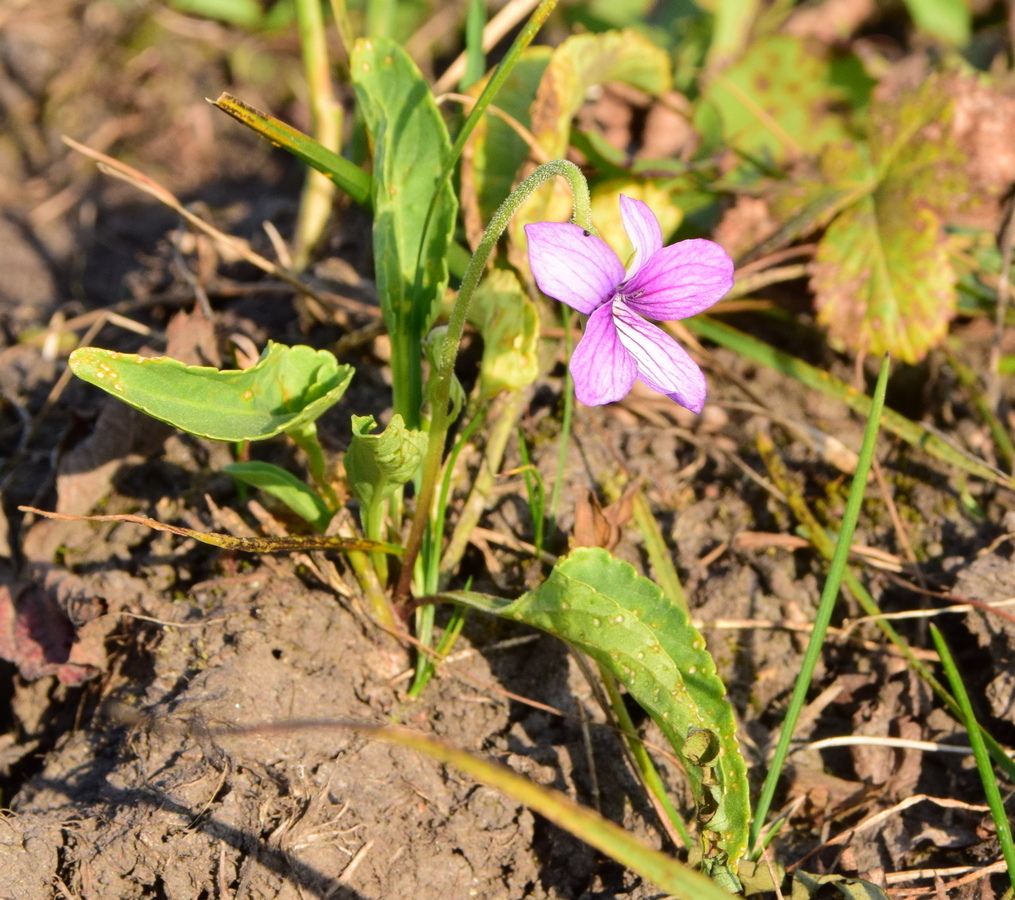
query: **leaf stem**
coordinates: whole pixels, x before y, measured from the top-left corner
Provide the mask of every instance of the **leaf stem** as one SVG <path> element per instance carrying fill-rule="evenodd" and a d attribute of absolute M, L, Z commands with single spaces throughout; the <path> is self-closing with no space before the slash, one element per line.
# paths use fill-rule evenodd
<path fill-rule="evenodd" d="M 428 448 L 422 471 L 422 479 L 414 518 L 402 561 L 402 570 L 394 595 L 395 603 L 403 602 L 409 597 L 415 560 L 420 550 L 441 465 L 445 441 L 450 421 L 449 401 L 455 362 L 473 295 L 485 271 L 486 265 L 512 216 L 524 200 L 539 186 L 557 176 L 566 178 L 571 188 L 574 204 L 573 221 L 585 230 L 593 231 L 591 219 L 591 200 L 588 185 L 579 168 L 568 160 L 554 160 L 539 167 L 508 196 L 494 214 L 466 271 L 458 294 L 449 316 L 447 331 L 439 352 L 437 381 L 433 399 Z"/>

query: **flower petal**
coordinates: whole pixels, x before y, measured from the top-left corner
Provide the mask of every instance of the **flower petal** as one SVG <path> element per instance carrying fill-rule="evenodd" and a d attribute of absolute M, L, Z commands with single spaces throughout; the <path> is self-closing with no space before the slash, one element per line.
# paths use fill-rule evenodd
<path fill-rule="evenodd" d="M 656 326 L 646 321 L 630 309 L 621 298 L 612 303 L 614 325 L 620 341 L 637 363 L 638 375 L 647 386 L 666 395 L 676 402 L 696 413 L 701 413 L 707 395 L 705 377 L 698 366 L 680 345 Z"/>
<path fill-rule="evenodd" d="M 647 317 L 658 320 L 670 320 L 686 318 L 703 311 L 723 297 L 733 285 L 733 262 L 719 244 L 703 239 L 693 239 L 676 243 L 660 250 L 644 263 L 640 269 L 621 289 L 629 308 Z"/>
<path fill-rule="evenodd" d="M 648 206 L 643 202 L 620 194 L 621 217 L 628 236 L 634 248 L 634 255 L 628 266 L 628 278 L 637 273 L 643 264 L 662 248 L 662 232 L 657 218 Z"/>
<path fill-rule="evenodd" d="M 614 252 L 603 240 L 573 224 L 544 222 L 525 225 L 530 268 L 538 286 L 547 295 L 564 303 L 583 314 L 589 314 L 613 297 L 617 287 L 625 278 L 624 268 Z"/>
<path fill-rule="evenodd" d="M 624 397 L 631 390 L 638 372 L 637 365 L 620 340 L 613 319 L 613 304 L 605 304 L 591 314 L 587 322 L 583 336 L 572 354 L 570 364 L 577 399 L 585 405 L 594 406 L 616 401 Z"/>

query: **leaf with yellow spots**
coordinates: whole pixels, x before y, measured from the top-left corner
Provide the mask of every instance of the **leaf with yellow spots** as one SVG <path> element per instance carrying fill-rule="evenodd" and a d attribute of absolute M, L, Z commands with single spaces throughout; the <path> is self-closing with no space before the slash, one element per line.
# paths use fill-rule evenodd
<path fill-rule="evenodd" d="M 151 416 L 204 439 L 234 442 L 263 439 L 310 425 L 342 397 L 353 375 L 352 366 L 340 365 L 330 352 L 300 345 L 292 347 L 269 341 L 257 364 L 245 370 L 221 370 L 211 367 L 191 366 L 167 357 L 144 357 L 91 347 L 80 348 L 70 355 L 69 364 L 74 374 Z"/>
<path fill-rule="evenodd" d="M 560 560 L 542 585 L 513 602 L 470 591 L 448 592 L 442 597 L 548 631 L 583 652 L 610 671 L 658 724 L 683 764 L 697 804 L 705 871 L 726 888 L 737 890 L 736 867 L 746 848 L 750 811 L 746 766 L 737 742 L 734 713 L 705 642 L 684 611 L 672 604 L 655 583 L 637 574 L 633 567 L 598 548 L 579 548 Z"/>

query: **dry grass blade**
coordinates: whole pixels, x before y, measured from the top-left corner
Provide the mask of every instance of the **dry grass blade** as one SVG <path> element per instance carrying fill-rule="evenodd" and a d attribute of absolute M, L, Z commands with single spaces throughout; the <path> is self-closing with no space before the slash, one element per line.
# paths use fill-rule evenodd
<path fill-rule="evenodd" d="M 255 553 L 264 553 L 327 550 L 398 553 L 399 548 L 385 543 L 361 538 L 321 535 L 303 535 L 280 537 L 264 537 L 242 538 L 211 532 L 204 532 L 163 523 L 147 517 L 130 514 L 80 516 L 47 511 L 29 506 L 18 506 L 19 511 L 35 514 L 46 518 L 69 521 L 108 522 L 126 522 L 143 525 L 154 530 L 171 533 L 224 549 Z"/>
<path fill-rule="evenodd" d="M 153 197 L 177 213 L 190 224 L 210 237 L 220 245 L 261 270 L 293 286 L 298 292 L 308 295 L 326 307 L 333 307 L 337 304 L 351 308 L 358 313 L 369 312 L 376 315 L 379 310 L 336 295 L 324 294 L 308 285 L 292 272 L 255 252 L 243 241 L 224 233 L 189 210 L 167 189 L 139 171 L 102 153 L 64 136 L 63 141 L 73 149 L 95 160 L 101 171 L 126 182 Z"/>

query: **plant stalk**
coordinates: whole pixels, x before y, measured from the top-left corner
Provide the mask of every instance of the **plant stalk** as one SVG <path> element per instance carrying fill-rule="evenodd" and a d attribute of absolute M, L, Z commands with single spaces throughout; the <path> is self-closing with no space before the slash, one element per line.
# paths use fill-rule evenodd
<path fill-rule="evenodd" d="M 395 603 L 403 603 L 410 597 L 413 571 L 430 515 L 436 483 L 439 478 L 446 436 L 450 423 L 449 400 L 454 367 L 473 295 L 485 271 L 486 265 L 514 213 L 525 199 L 538 187 L 557 175 L 567 179 L 572 191 L 574 206 L 573 222 L 588 231 L 593 231 L 589 188 L 579 168 L 568 160 L 554 160 L 539 167 L 509 195 L 494 214 L 466 271 L 457 297 L 450 313 L 445 337 L 440 349 L 438 371 L 429 431 L 429 444 L 422 471 L 422 480 L 411 530 L 402 559 L 402 568 L 394 596 Z"/>
<path fill-rule="evenodd" d="M 337 153 L 340 148 L 343 111 L 334 94 L 328 57 L 324 20 L 320 0 L 296 0 L 296 12 L 304 67 L 309 93 L 314 138 L 327 149 Z M 293 264 L 297 271 L 304 269 L 327 224 L 331 212 L 336 185 L 318 170 L 312 169 L 308 171 L 301 198 L 294 243 Z"/>

